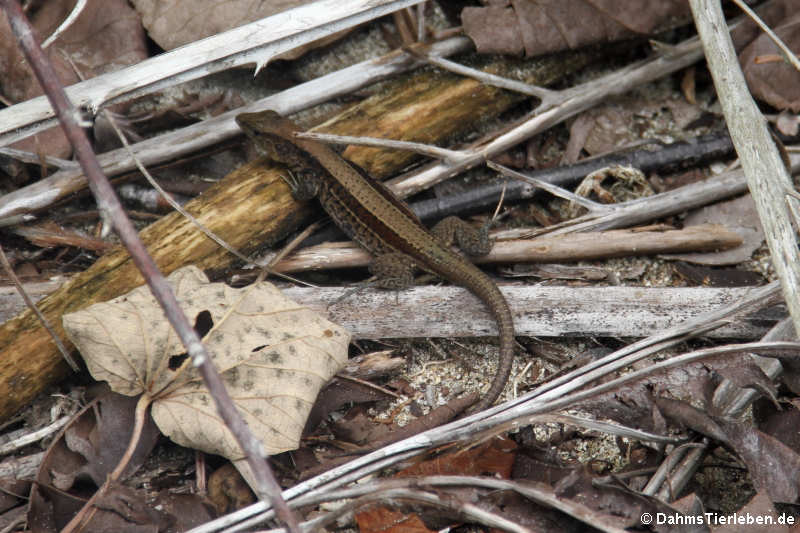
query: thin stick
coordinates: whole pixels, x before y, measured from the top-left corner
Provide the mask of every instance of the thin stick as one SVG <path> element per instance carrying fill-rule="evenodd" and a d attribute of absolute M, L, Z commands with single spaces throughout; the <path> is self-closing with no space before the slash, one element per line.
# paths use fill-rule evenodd
<path fill-rule="evenodd" d="M 350 144 L 404 150 L 443 160 L 450 163 L 456 163 L 468 156 L 468 154 L 459 151 L 441 148 L 428 144 L 406 141 L 359 136 L 351 136 L 330 134 L 313 132 L 297 132 L 293 135 L 298 138 L 316 140 L 333 144 Z"/>
<path fill-rule="evenodd" d="M 15 273 L 6 255 L 2 246 L 0 244 L 0 261 L 7 274 L 14 284 L 26 305 L 30 309 L 34 312 L 39 320 L 50 335 L 61 354 L 73 371 L 79 371 L 79 366 L 71 356 L 69 352 L 47 319 L 40 311 L 36 305 L 27 293 Z"/>
<path fill-rule="evenodd" d="M 59 26 L 41 45 L 44 50 L 51 45 L 57 38 L 71 26 L 82 12 L 88 3 L 88 0 L 78 0 L 70 13 Z"/>
<path fill-rule="evenodd" d="M 757 14 L 748 6 L 740 0 L 733 0 L 736 5 L 749 17 L 756 23 L 781 51 L 783 56 L 796 70 L 800 71 L 800 61 L 797 57 L 791 50 Z"/>
<path fill-rule="evenodd" d="M 4 8 L 13 32 L 30 65 L 44 90 L 85 173 L 100 210 L 106 213 L 114 228 L 165 314 L 201 374 L 221 416 L 246 454 L 255 477 L 260 498 L 271 502 L 281 520 L 285 522 L 292 533 L 301 533 L 298 522 L 282 497 L 280 488 L 263 456 L 263 447 L 256 437 L 250 432 L 227 392 L 223 383 L 198 335 L 181 309 L 173 292 L 147 251 L 99 165 L 84 131 L 78 125 L 79 113 L 68 100 L 52 66 L 36 39 L 32 29 L 17 0 L 0 0 L 0 5 Z"/>
<path fill-rule="evenodd" d="M 409 53 L 429 63 L 451 72 L 475 79 L 485 84 L 521 93 L 541 99 L 543 104 L 549 105 L 557 99 L 559 92 L 492 74 L 468 67 L 462 65 L 450 60 L 428 54 L 421 53 L 408 49 Z"/>

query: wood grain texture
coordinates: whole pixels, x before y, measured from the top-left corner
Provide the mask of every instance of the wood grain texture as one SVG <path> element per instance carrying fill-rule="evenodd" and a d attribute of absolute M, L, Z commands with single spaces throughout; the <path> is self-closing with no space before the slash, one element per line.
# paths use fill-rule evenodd
<path fill-rule="evenodd" d="M 554 337 L 563 336 L 644 337 L 658 333 L 669 327 L 740 301 L 755 288 L 708 288 L 704 287 L 660 288 L 613 286 L 599 287 L 532 286 L 500 285 L 501 289 L 514 312 L 515 329 L 518 335 Z M 461 288 L 450 286 L 420 286 L 397 293 L 372 289 L 363 290 L 337 302 L 350 289 L 346 287 L 311 288 L 295 287 L 285 289 L 288 297 L 319 312 L 348 329 L 354 338 L 479 337 L 496 335 L 496 326 L 477 298 Z M 707 337 L 756 340 L 787 314 L 784 306 L 772 306 L 745 317 L 730 320 L 718 329 L 703 334 Z"/>

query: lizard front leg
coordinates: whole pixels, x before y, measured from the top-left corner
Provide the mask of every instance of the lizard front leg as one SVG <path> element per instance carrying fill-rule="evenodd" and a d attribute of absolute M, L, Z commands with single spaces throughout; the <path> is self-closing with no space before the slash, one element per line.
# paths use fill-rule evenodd
<path fill-rule="evenodd" d="M 450 216 L 442 220 L 433 227 L 431 231 L 445 246 L 457 245 L 459 249 L 472 256 L 482 256 L 488 254 L 491 249 L 492 245 L 488 235 L 489 224 L 484 224 L 479 230 L 459 218 L 454 216 Z"/>
<path fill-rule="evenodd" d="M 286 171 L 280 176 L 288 186 L 294 199 L 301 203 L 312 199 L 318 195 L 320 187 L 319 181 L 312 172 L 301 169 L 292 169 L 287 166 Z"/>

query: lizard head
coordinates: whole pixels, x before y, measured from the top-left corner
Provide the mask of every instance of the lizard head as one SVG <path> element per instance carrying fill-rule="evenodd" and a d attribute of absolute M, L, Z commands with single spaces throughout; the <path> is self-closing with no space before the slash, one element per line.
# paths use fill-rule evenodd
<path fill-rule="evenodd" d="M 292 122 L 272 110 L 266 110 L 261 112 L 251 113 L 241 113 L 235 117 L 237 124 L 248 137 L 253 141 L 259 152 L 279 162 L 287 162 L 288 154 L 284 153 L 293 140 L 293 134 L 297 129 Z"/>

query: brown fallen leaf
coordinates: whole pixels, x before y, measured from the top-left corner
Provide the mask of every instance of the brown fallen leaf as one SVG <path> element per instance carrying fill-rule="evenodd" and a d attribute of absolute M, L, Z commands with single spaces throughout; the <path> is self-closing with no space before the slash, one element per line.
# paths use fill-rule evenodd
<path fill-rule="evenodd" d="M 468 450 L 454 450 L 432 459 L 415 464 L 398 472 L 395 477 L 406 477 L 436 475 L 492 475 L 505 479 L 509 479 L 516 454 L 516 443 L 505 437 L 498 437 Z M 409 531 L 427 532 L 431 531 L 417 514 L 401 512 L 383 507 L 375 507 L 356 513 L 356 520 L 362 533 L 399 533 Z"/>
<path fill-rule="evenodd" d="M 66 525 L 84 504 L 94 490 L 92 483 L 97 487 L 101 486 L 118 463 L 126 450 L 134 425 L 133 419 L 137 399 L 107 392 L 96 399 L 74 417 L 49 447 L 38 470 L 35 483 L 31 490 L 28 521 L 33 531 L 58 531 Z M 136 448 L 124 474 L 131 474 L 144 462 L 160 436 L 151 419 L 148 417 Z"/>
<path fill-rule="evenodd" d="M 779 49 L 767 35 L 762 34 L 746 47 L 742 52 L 739 59 L 752 95 L 780 110 L 790 109 L 795 112 L 800 111 L 800 73 L 793 67 L 781 58 Z M 779 25 L 773 30 L 796 55 L 800 50 L 800 14 L 795 14 Z"/>
<path fill-rule="evenodd" d="M 526 0 L 492 1 L 484 0 L 488 7 L 466 7 L 461 15 L 465 32 L 475 43 L 479 53 L 500 53 L 533 56 L 600 43 L 616 41 L 638 35 L 646 35 L 678 18 L 688 18 L 688 4 L 681 0 L 664 0 L 657 2 L 646 2 L 640 0 Z"/>
<path fill-rule="evenodd" d="M 345 330 L 286 298 L 271 284 L 263 283 L 236 290 L 221 283 L 210 283 L 201 270 L 190 266 L 173 272 L 168 278 L 185 312 L 195 323 L 231 396 L 251 429 L 261 440 L 270 455 L 297 448 L 307 416 L 319 390 L 345 364 L 350 336 Z M 161 431 L 178 444 L 227 457 L 240 468 L 243 455 L 236 441 L 217 413 L 214 403 L 182 345 L 147 288 L 140 287 L 125 295 L 63 317 L 64 327 L 73 343 L 78 347 L 95 379 L 107 381 L 113 390 L 125 395 L 146 394 L 152 398 L 152 416 Z"/>

